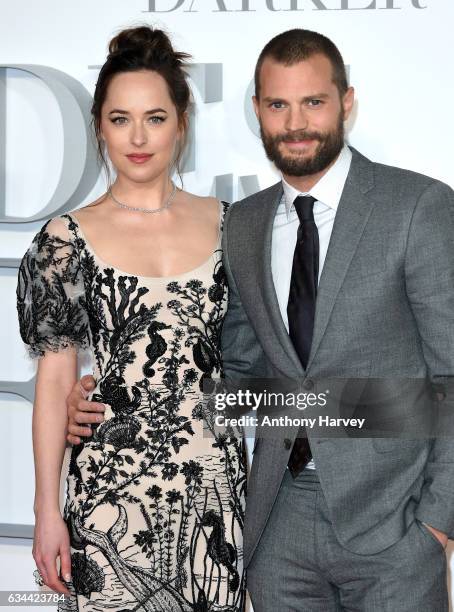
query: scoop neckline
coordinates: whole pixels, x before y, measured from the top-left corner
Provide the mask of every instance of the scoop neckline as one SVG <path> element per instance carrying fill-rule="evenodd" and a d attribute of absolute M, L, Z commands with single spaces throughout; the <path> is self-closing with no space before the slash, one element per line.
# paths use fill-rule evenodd
<path fill-rule="evenodd" d="M 221 201 L 218 201 L 220 208 L 218 235 L 217 242 L 215 248 L 204 262 L 191 270 L 176 275 L 168 276 L 145 276 L 128 272 L 110 264 L 101 258 L 87 239 L 85 234 L 78 220 L 70 213 L 66 213 L 62 216 L 68 216 L 76 225 L 87 249 L 93 256 L 103 267 L 112 269 L 118 274 L 143 280 L 144 281 L 170 282 L 176 280 L 192 275 L 209 264 L 217 251 L 220 249 L 222 229 L 223 205 Z"/>

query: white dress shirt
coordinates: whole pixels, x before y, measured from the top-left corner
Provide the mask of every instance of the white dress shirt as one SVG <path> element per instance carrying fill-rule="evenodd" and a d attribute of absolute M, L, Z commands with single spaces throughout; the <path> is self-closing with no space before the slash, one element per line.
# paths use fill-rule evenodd
<path fill-rule="evenodd" d="M 351 164 L 352 154 L 348 146 L 344 145 L 336 161 L 308 193 L 302 193 L 282 179 L 284 193 L 275 215 L 272 237 L 272 251 L 271 258 L 272 274 L 281 315 L 287 330 L 288 326 L 287 306 L 289 295 L 293 257 L 296 243 L 299 220 L 293 204 L 296 197 L 300 195 L 309 195 L 315 198 L 314 209 L 314 219 L 319 233 L 319 279 L 322 272 L 337 210 Z M 313 460 L 307 465 L 307 469 L 316 469 Z"/>

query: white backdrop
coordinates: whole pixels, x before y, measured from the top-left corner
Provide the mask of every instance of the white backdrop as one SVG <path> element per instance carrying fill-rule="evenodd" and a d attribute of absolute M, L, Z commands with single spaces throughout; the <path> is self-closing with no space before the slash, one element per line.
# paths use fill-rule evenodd
<path fill-rule="evenodd" d="M 251 124 L 250 86 L 256 59 L 263 45 L 278 32 L 295 27 L 315 29 L 334 39 L 349 66 L 351 84 L 355 86 L 357 101 L 353 119 L 349 122 L 349 141 L 363 153 L 377 161 L 412 169 L 436 177 L 454 186 L 452 143 L 454 139 L 454 81 L 452 77 L 454 0 L 127 0 L 79 0 L 71 3 L 58 0 L 0 0 L 0 65 L 35 65 L 54 68 L 72 77 L 92 95 L 98 67 L 105 59 L 107 41 L 122 27 L 147 22 L 168 29 L 177 48 L 191 53 L 198 64 L 214 63 L 223 88 L 207 103 L 199 86 L 193 88 L 197 107 L 195 119 L 195 170 L 184 174 L 185 188 L 200 194 L 214 193 L 216 177 L 231 175 L 218 182 L 218 194 L 235 199 L 245 194 L 239 177 L 250 176 L 249 183 L 263 188 L 277 180 Z M 32 524 L 33 478 L 31 439 L 31 403 L 9 392 L 15 388 L 13 381 L 28 381 L 33 375 L 33 367 L 28 363 L 19 337 L 15 306 L 16 269 L 11 259 L 20 258 L 44 220 L 28 222 L 27 218 L 43 209 L 55 190 L 63 164 L 62 157 L 82 149 L 74 126 L 65 124 L 55 98 L 46 83 L 19 69 L 0 71 L 0 320 L 1 331 L 0 384 L 1 445 L 0 450 L 0 524 Z M 0 544 L 0 589 L 31 587 L 28 568 L 24 573 L 24 563 L 30 565 L 29 544 L 20 547 Z M 73 207 L 87 203 L 103 192 L 103 181 L 100 177 L 88 194 Z M 4 222 L 5 216 L 24 217 L 25 222 Z M 231 184 L 231 190 L 219 192 L 219 186 Z"/>

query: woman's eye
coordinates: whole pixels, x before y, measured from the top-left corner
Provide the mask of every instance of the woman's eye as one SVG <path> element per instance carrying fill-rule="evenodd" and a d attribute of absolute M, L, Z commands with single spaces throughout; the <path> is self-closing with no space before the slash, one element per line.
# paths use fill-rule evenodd
<path fill-rule="evenodd" d="M 122 125 L 126 124 L 128 121 L 127 117 L 122 116 L 118 116 L 111 119 L 112 123 L 118 125 Z M 153 124 L 159 124 L 163 122 L 166 118 L 162 116 L 156 115 L 154 115 L 149 117 L 148 121 Z"/>

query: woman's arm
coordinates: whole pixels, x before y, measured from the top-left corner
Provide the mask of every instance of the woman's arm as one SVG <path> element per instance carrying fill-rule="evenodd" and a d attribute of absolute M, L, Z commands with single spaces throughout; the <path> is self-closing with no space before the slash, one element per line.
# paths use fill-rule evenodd
<path fill-rule="evenodd" d="M 32 425 L 35 469 L 35 491 L 34 510 L 36 518 L 33 551 L 33 556 L 47 586 L 60 593 L 71 594 L 58 577 L 55 558 L 60 555 L 61 574 L 67 582 L 70 578 L 71 568 L 69 534 L 60 512 L 59 499 L 61 472 L 65 449 L 65 441 L 67 430 L 66 398 L 73 386 L 77 376 L 77 354 L 74 349 L 70 348 L 57 352 L 47 351 L 38 363 L 38 367 Z"/>

